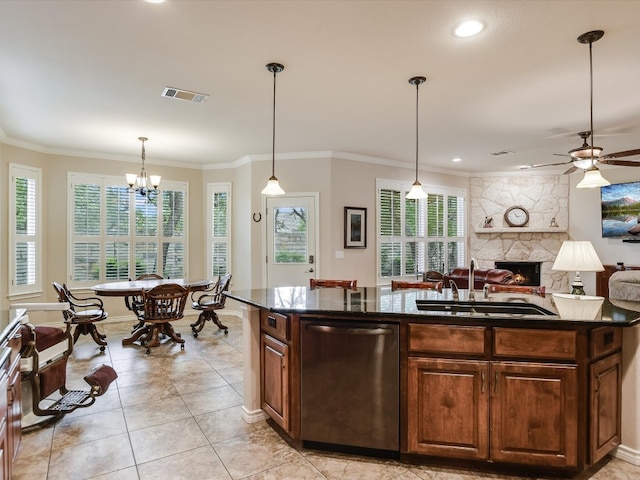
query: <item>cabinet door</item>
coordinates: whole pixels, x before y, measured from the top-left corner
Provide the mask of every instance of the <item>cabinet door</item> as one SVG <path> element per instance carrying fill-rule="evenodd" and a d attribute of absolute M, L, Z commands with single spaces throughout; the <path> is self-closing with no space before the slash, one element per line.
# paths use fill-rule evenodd
<path fill-rule="evenodd" d="M 410 357 L 408 363 L 408 452 L 413 453 L 474 459 L 486 459 L 488 455 L 488 387 L 487 383 L 488 363 L 481 361 L 451 360 Z"/>
<path fill-rule="evenodd" d="M 590 404 L 591 417 L 590 428 L 590 463 L 596 463 L 614 448 L 620 444 L 621 426 L 621 381 L 622 377 L 621 368 L 621 354 L 618 353 L 602 359 L 591 366 L 590 375 L 590 389 L 591 393 Z"/>
<path fill-rule="evenodd" d="M 8 453 L 11 464 L 16 460 L 22 436 L 21 421 L 22 416 L 21 401 L 21 376 L 19 366 L 19 359 L 14 364 L 10 373 L 7 395 L 8 403 L 7 428 L 8 444 Z"/>
<path fill-rule="evenodd" d="M 577 467 L 577 410 L 577 373 L 576 366 L 526 363 L 496 362 L 491 365 L 493 380 L 491 398 L 491 451 L 490 455 L 492 460 L 552 467 Z"/>
<path fill-rule="evenodd" d="M 288 352 L 288 346 L 268 335 L 262 334 L 262 407 L 272 419 L 286 431 L 289 432 L 289 396 L 288 387 L 289 383 Z"/>

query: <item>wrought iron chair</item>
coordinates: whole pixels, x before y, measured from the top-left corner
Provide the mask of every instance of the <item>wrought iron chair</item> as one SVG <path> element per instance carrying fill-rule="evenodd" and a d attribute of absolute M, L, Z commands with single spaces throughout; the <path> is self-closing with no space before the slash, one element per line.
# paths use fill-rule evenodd
<path fill-rule="evenodd" d="M 105 320 L 109 314 L 104 310 L 103 301 L 97 297 L 92 297 L 80 298 L 73 295 L 63 283 L 51 282 L 58 296 L 59 303 L 60 302 L 69 304 L 69 308 L 63 311 L 63 316 L 65 321 L 69 321 L 71 325 L 75 325 L 75 329 L 73 335 L 73 343 L 75 344 L 81 334 L 84 335 L 89 334 L 100 347 L 100 351 L 104 351 L 107 344 L 105 335 L 98 332 L 95 323 Z"/>
<path fill-rule="evenodd" d="M 398 281 L 392 280 L 391 285 L 392 291 L 400 289 L 419 289 L 436 290 L 441 292 L 443 288 L 443 281 L 424 281 L 420 282 Z"/>
<path fill-rule="evenodd" d="M 134 313 L 138 321 L 132 330 L 132 332 L 139 328 L 144 327 L 144 307 L 143 302 L 142 295 L 134 295 L 125 297 L 125 304 L 128 309 Z M 149 274 L 144 274 L 137 277 L 136 280 L 160 280 L 164 278 L 162 276 L 154 273 L 147 273 Z"/>
<path fill-rule="evenodd" d="M 343 280 L 321 279 L 316 279 L 310 278 L 310 289 L 321 288 L 336 288 L 357 289 L 357 280 Z"/>
<path fill-rule="evenodd" d="M 190 325 L 194 337 L 197 338 L 200 331 L 202 331 L 207 320 L 211 320 L 214 323 L 228 335 L 228 327 L 221 323 L 216 311 L 225 308 L 226 295 L 223 294 L 229 288 L 232 275 L 228 273 L 218 279 L 215 284 L 206 290 L 202 291 L 195 291 L 191 294 L 192 304 L 192 308 L 201 312 L 196 322 Z"/>
<path fill-rule="evenodd" d="M 149 290 L 143 290 L 142 295 L 144 310 L 144 325 L 136 330 L 132 335 L 122 341 L 123 345 L 133 344 L 136 340 L 140 339 L 142 344 L 147 347 L 146 353 L 150 354 L 150 347 L 156 347 L 160 345 L 159 335 L 164 334 L 180 345 L 183 351 L 185 340 L 181 338 L 180 333 L 176 332 L 170 322 L 183 318 L 184 310 L 190 289 L 174 283 L 159 285 Z"/>

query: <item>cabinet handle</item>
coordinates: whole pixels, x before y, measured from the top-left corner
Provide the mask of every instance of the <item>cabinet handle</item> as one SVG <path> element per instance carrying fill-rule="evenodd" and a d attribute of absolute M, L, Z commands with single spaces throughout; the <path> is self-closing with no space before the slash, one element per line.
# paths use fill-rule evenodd
<path fill-rule="evenodd" d="M 481 372 L 481 393 L 485 393 L 485 372 L 483 369 Z"/>

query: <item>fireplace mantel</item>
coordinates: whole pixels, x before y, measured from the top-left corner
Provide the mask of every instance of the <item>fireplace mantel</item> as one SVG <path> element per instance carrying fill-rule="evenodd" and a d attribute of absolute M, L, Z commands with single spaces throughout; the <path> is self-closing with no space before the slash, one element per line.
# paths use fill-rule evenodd
<path fill-rule="evenodd" d="M 473 230 L 477 234 L 497 234 L 510 233 L 508 234 L 517 233 L 566 233 L 568 231 L 566 227 L 495 227 L 489 228 L 477 227 Z"/>

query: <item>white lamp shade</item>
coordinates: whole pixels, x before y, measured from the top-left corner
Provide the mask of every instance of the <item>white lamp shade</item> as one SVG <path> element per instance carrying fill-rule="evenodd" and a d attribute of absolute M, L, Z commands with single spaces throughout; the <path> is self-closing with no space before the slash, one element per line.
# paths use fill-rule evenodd
<path fill-rule="evenodd" d="M 150 175 L 149 177 L 151 184 L 154 189 L 156 189 L 159 187 L 161 179 L 161 176 L 157 175 Z"/>
<path fill-rule="evenodd" d="M 611 183 L 604 178 L 603 178 L 599 171 L 595 166 L 585 171 L 584 179 L 577 184 L 576 188 L 594 188 L 598 187 L 607 186 Z"/>
<path fill-rule="evenodd" d="M 126 176 L 126 180 L 128 185 L 133 188 L 136 183 L 137 179 L 137 175 L 135 174 L 127 173 Z"/>
<path fill-rule="evenodd" d="M 278 180 L 274 175 L 269 180 L 265 188 L 261 192 L 261 194 L 271 196 L 284 195 L 285 191 L 280 187 Z"/>
<path fill-rule="evenodd" d="M 405 198 L 410 199 L 420 199 L 427 198 L 427 194 L 423 189 L 421 185 L 417 180 L 412 186 L 411 190 L 408 192 Z"/>
<path fill-rule="evenodd" d="M 551 270 L 584 272 L 587 271 L 603 271 L 604 268 L 590 241 L 564 241 L 553 265 Z"/>

